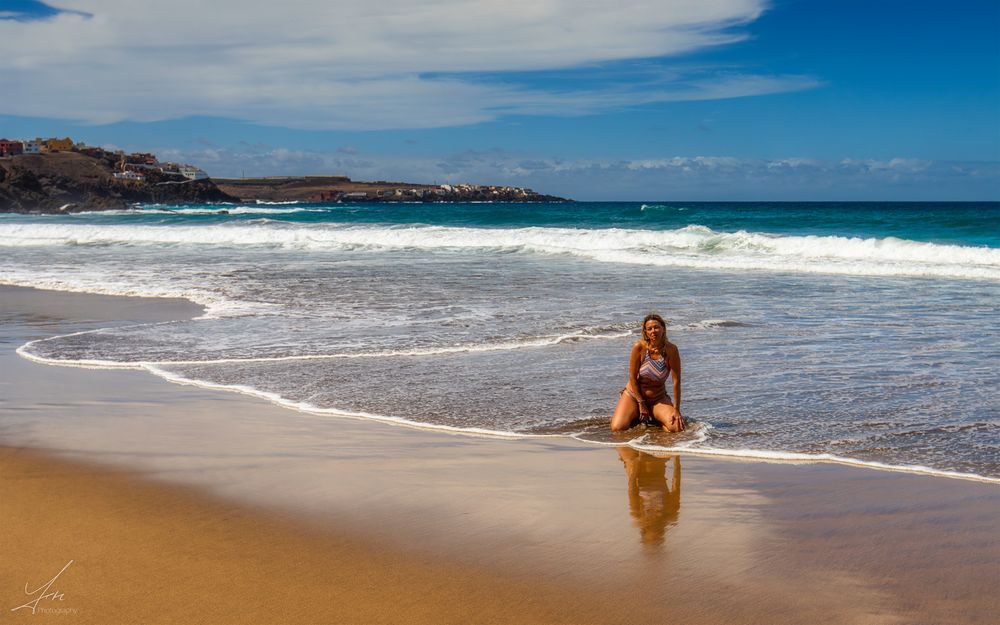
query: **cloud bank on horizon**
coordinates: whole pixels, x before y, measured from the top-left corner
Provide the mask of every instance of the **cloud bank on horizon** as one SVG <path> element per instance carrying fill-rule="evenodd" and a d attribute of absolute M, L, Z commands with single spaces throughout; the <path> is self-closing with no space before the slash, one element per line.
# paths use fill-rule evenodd
<path fill-rule="evenodd" d="M 662 199 L 684 200 L 755 201 L 765 200 L 788 201 L 815 199 L 817 192 L 841 200 L 944 200 L 965 201 L 987 198 L 1000 180 L 1000 163 L 939 161 L 907 158 L 829 160 L 805 158 L 771 159 L 703 156 L 650 159 L 540 158 L 498 150 L 468 150 L 436 158 L 361 153 L 350 147 L 331 152 L 300 150 L 246 144 L 233 148 L 205 146 L 192 150 L 164 149 L 161 154 L 166 158 L 199 163 L 220 177 L 240 178 L 241 173 L 267 172 L 272 175 L 297 175 L 303 172 L 351 173 L 356 179 L 418 180 L 430 183 L 471 183 L 525 186 L 572 199 L 647 201 Z"/>
<path fill-rule="evenodd" d="M 128 120 L 142 122 L 193 116 L 215 116 L 289 128 L 356 130 L 435 127 L 474 124 L 506 115 L 579 115 L 656 102 L 724 99 L 809 89 L 821 83 L 809 75 L 778 75 L 704 66 L 651 71 L 626 85 L 588 85 L 588 68 L 607 63 L 682 55 L 746 39 L 741 27 L 759 18 L 767 4 L 762 0 L 426 0 L 418 3 L 402 0 L 308 0 L 257 4 L 249 11 L 242 0 L 184 0 L 136 5 L 132 0 L 60 0 L 46 3 L 58 11 L 34 20 L 0 19 L 0 78 L 22 95 L 2 105 L 5 114 L 70 119 L 99 124 Z M 521 76 L 547 70 L 575 70 L 580 80 L 554 87 Z"/>

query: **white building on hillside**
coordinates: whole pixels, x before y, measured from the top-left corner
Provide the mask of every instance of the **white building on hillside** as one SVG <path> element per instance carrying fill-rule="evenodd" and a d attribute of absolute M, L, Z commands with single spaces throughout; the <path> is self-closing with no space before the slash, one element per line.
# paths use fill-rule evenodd
<path fill-rule="evenodd" d="M 209 178 L 208 174 L 202 169 L 189 165 L 180 165 L 178 169 L 179 173 L 189 180 L 201 180 Z"/>

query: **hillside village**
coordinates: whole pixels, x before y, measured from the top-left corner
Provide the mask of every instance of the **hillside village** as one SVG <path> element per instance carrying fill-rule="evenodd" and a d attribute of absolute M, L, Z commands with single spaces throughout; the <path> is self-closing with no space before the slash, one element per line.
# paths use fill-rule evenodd
<path fill-rule="evenodd" d="M 128 182 L 145 182 L 147 175 L 151 172 L 178 179 L 193 180 L 203 180 L 209 177 L 205 171 L 192 165 L 168 162 L 160 162 L 153 153 L 126 153 L 122 150 L 108 151 L 99 147 L 90 146 L 82 142 L 74 142 L 70 137 L 45 139 L 39 138 L 32 140 L 0 139 L 0 158 L 24 155 L 34 155 L 61 152 L 76 152 L 94 158 L 114 161 L 116 170 L 112 173 L 115 179 Z"/>
<path fill-rule="evenodd" d="M 239 200 L 223 192 L 210 180 L 206 172 L 188 164 L 161 162 L 153 154 L 112 151 L 76 142 L 69 138 L 38 139 L 31 140 L 0 139 L 0 212 L 47 213 L 126 209 L 140 203 L 160 203 L 173 204 L 234 202 Z"/>

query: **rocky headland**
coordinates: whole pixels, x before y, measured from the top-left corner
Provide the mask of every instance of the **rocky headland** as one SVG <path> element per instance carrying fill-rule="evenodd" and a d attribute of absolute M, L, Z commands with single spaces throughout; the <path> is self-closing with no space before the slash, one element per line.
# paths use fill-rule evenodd
<path fill-rule="evenodd" d="M 63 151 L 0 157 L 0 212 L 41 213 L 77 212 L 128 208 L 137 203 L 188 204 L 195 203 L 281 202 L 354 203 L 397 202 L 562 202 L 566 199 L 536 193 L 525 188 L 489 185 L 432 185 L 391 182 L 358 182 L 342 176 L 275 177 L 242 179 L 210 179 L 201 172 L 196 180 L 186 177 L 181 169 L 160 166 L 153 155 L 125 155 L 92 148 L 84 151 Z"/>
<path fill-rule="evenodd" d="M 27 154 L 0 158 L 0 212 L 49 213 L 123 209 L 137 203 L 164 203 L 168 204 L 234 202 L 238 199 L 223 192 L 210 179 L 190 180 L 181 175 L 151 169 L 131 178 L 115 177 L 116 172 L 120 174 L 119 158 L 111 153 L 95 156 L 79 152 L 68 151 L 40 154 Z"/>
<path fill-rule="evenodd" d="M 226 193 L 238 197 L 243 201 L 269 201 L 378 203 L 389 202 L 567 202 L 564 198 L 541 194 L 525 188 L 493 185 L 449 184 L 433 185 L 383 181 L 369 182 L 354 181 L 344 176 L 305 176 L 301 177 L 276 177 L 233 179 L 214 179 L 219 188 Z"/>

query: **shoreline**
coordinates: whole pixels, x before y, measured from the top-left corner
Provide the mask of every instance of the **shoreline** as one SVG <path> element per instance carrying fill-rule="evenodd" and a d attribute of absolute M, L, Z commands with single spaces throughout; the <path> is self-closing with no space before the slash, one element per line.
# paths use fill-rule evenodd
<path fill-rule="evenodd" d="M 311 415 L 358 420 L 396 426 L 410 429 L 468 436 L 513 440 L 560 438 L 571 439 L 588 446 L 616 447 L 626 445 L 636 450 L 656 454 L 672 454 L 695 455 L 712 458 L 730 458 L 742 461 L 771 462 L 791 464 L 827 463 L 871 470 L 928 476 L 993 484 L 1000 484 L 1000 478 L 934 468 L 922 465 L 896 465 L 883 462 L 844 457 L 826 453 L 821 454 L 755 449 L 700 448 L 691 446 L 690 442 L 671 447 L 638 443 L 593 441 L 581 438 L 574 434 L 534 434 L 448 426 L 409 420 L 403 417 L 351 412 L 343 410 L 322 408 L 285 399 L 279 396 L 244 386 L 216 384 L 190 379 L 164 371 L 155 366 L 161 364 L 195 364 L 203 361 L 145 361 L 129 363 L 101 360 L 58 360 L 34 355 L 26 350 L 31 344 L 65 335 L 57 335 L 30 341 L 16 348 L 15 353 L 22 358 L 42 365 L 97 370 L 138 370 L 175 384 L 241 395 L 268 402 L 282 408 Z M 247 362 L 293 360 L 337 360 L 336 356 L 293 356 L 282 358 L 253 358 L 231 359 L 210 362 Z M 197 319 L 209 315 L 210 304 L 202 303 L 183 297 L 168 297 L 167 300 L 183 299 L 199 310 L 199 314 L 171 320 Z M 0 289 L 32 289 L 28 287 L 0 284 Z M 132 297 L 139 300 L 152 299 L 141 296 L 102 295 L 109 297 Z M 73 291 L 47 291 L 55 293 L 80 293 Z M 465 351 L 459 347 L 454 351 Z"/>
<path fill-rule="evenodd" d="M 12 353 L 22 338 L 131 322 L 198 313 L 190 302 L 26 291 L 3 297 L 5 335 L 0 355 L 7 373 L 5 400 L 0 406 L 0 486 L 10 529 L 3 536 L 0 592 L 12 606 L 27 581 L 42 583 L 72 559 L 65 576 L 66 606 L 82 609 L 73 622 L 315 622 L 320 621 L 446 623 L 473 622 L 554 623 L 667 622 L 991 623 L 1000 606 L 993 593 L 1000 550 L 999 490 L 989 484 L 824 464 L 770 463 L 683 455 L 663 458 L 633 450 L 584 445 L 572 439 L 496 440 L 298 413 L 238 395 L 173 384 L 140 371 L 59 368 L 33 363 Z M 314 590 L 323 605 L 282 612 L 302 582 Z"/>

